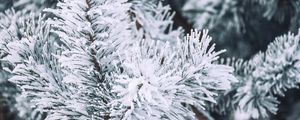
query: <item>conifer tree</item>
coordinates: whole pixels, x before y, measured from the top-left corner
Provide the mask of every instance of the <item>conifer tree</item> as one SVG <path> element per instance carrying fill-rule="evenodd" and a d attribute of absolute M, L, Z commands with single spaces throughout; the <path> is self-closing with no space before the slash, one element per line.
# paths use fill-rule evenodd
<path fill-rule="evenodd" d="M 299 87 L 299 45 L 300 33 L 296 31 L 299 29 L 300 0 L 273 0 L 267 1 L 257 0 L 187 0 L 182 2 L 181 8 L 174 9 L 195 28 L 209 30 L 184 30 L 185 26 L 175 26 L 177 19 L 175 14 L 167 3 L 171 1 L 148 0 L 13 0 L 0 3 L 0 69 L 0 108 L 6 107 L 11 114 L 18 114 L 14 117 L 9 117 L 4 119 L 54 120 L 59 119 L 117 120 L 130 120 L 167 119 L 171 120 L 194 119 L 223 119 L 227 120 L 274 119 L 274 115 L 278 114 L 280 103 L 279 97 L 285 97 L 287 91 Z M 2 114 L 0 109 L 0 120 Z M 229 51 L 221 50 L 225 48 Z"/>
<path fill-rule="evenodd" d="M 135 1 L 119 0 L 112 1 L 84 0 L 65 0 L 58 3 L 56 9 L 45 9 L 46 13 L 55 16 L 50 18 L 40 17 L 36 23 L 34 18 L 29 21 L 20 39 L 12 40 L 4 44 L 7 55 L 3 60 L 13 65 L 9 79 L 21 89 L 21 97 L 25 98 L 35 110 L 47 113 L 46 119 L 166 119 L 196 119 L 190 105 L 196 106 L 200 109 L 204 107 L 206 102 L 214 102 L 218 91 L 230 89 L 230 83 L 236 81 L 231 67 L 212 63 L 225 51 L 214 52 L 214 45 L 210 45 L 211 38 L 207 36 L 207 31 L 200 32 L 194 31 L 184 39 L 180 29 L 176 30 L 172 29 L 171 17 L 168 8 L 159 3 L 158 4 Z M 147 4 L 148 8 L 141 8 L 142 4 Z M 141 11 L 147 11 L 144 15 Z M 157 10 L 153 8 L 162 8 Z"/>

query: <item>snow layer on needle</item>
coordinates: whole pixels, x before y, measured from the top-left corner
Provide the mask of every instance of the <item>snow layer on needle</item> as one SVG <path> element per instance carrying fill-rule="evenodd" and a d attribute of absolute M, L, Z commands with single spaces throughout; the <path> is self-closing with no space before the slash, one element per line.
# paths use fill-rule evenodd
<path fill-rule="evenodd" d="M 115 92 L 119 98 L 110 103 L 114 106 L 115 113 L 121 112 L 122 118 L 125 119 L 141 119 L 154 118 L 159 119 L 163 118 L 170 119 L 179 119 L 194 118 L 194 113 L 189 108 L 182 105 L 183 102 L 190 105 L 194 105 L 200 108 L 204 108 L 206 101 L 215 102 L 214 98 L 218 93 L 214 91 L 225 90 L 230 89 L 230 83 L 236 81 L 235 77 L 232 75 L 233 69 L 230 67 L 223 65 L 213 64 L 212 62 L 216 60 L 218 55 L 225 51 L 214 52 L 214 45 L 209 45 L 211 38 L 207 35 L 207 31 L 200 32 L 192 30 L 191 35 L 187 35 L 186 39 L 177 39 L 177 45 L 172 48 L 168 42 L 151 41 L 141 40 L 143 41 L 138 41 L 120 55 L 124 60 L 121 66 L 123 71 L 115 74 L 115 85 L 113 88 L 113 92 Z"/>
<path fill-rule="evenodd" d="M 295 35 L 291 33 L 289 33 L 282 36 L 276 38 L 275 41 L 270 44 L 266 52 L 262 52 L 253 57 L 248 64 L 255 65 L 253 71 L 247 76 L 241 78 L 244 79 L 245 83 L 237 89 L 237 93 L 236 95 L 238 103 L 238 107 L 245 112 L 249 112 L 249 115 L 253 118 L 262 118 L 267 117 L 269 113 L 275 114 L 278 109 L 279 100 L 278 102 L 276 95 L 284 96 L 285 91 L 292 88 L 298 88 L 297 84 L 300 83 L 299 74 L 300 74 L 299 65 L 299 41 L 300 35 L 299 33 Z"/>

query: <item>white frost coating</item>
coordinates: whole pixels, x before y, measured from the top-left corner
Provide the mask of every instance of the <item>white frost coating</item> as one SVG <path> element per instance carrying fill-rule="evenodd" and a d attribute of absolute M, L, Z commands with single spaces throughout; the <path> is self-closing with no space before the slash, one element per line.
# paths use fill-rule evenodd
<path fill-rule="evenodd" d="M 251 118 L 249 113 L 243 111 L 239 109 L 234 113 L 234 120 L 249 120 Z"/>
<path fill-rule="evenodd" d="M 182 40 L 178 30 L 172 31 L 171 16 L 168 11 L 162 4 L 158 4 L 159 10 L 141 8 L 141 3 L 133 3 L 135 8 L 139 8 L 135 13 L 138 17 L 131 19 L 130 9 L 131 5 L 127 0 L 64 0 L 59 2 L 56 9 L 45 9 L 56 17 L 47 20 L 47 24 L 43 22 L 35 24 L 28 29 L 24 38 L 8 45 L 11 53 L 7 60 L 20 63 L 13 70 L 14 75 L 9 80 L 15 83 L 22 89 L 22 96 L 28 98 L 31 103 L 40 110 L 48 113 L 47 119 L 121 119 L 125 120 L 154 119 L 168 119 L 173 120 L 194 119 L 195 115 L 189 106 L 192 105 L 198 108 L 204 108 L 206 102 L 214 102 L 219 91 L 229 89 L 231 83 L 236 81 L 232 74 L 233 68 L 213 63 L 223 51 L 214 52 L 214 45 L 210 45 L 211 40 L 206 31 L 201 32 L 193 31 Z M 143 16 L 142 11 L 152 11 Z M 49 31 L 50 31 L 59 37 L 50 36 Z M 137 21 L 141 23 L 139 30 Z M 52 26 L 50 30 L 48 25 Z"/>
<path fill-rule="evenodd" d="M 121 112 L 122 119 L 145 119 L 145 115 L 151 118 L 160 119 L 164 118 L 169 119 L 179 119 L 194 118 L 194 114 L 188 108 L 181 105 L 181 103 L 184 103 L 204 108 L 204 101 L 215 102 L 214 97 L 218 94 L 210 90 L 226 90 L 230 88 L 230 83 L 236 81 L 235 77 L 232 75 L 233 69 L 224 65 L 212 64 L 212 63 L 222 51 L 218 52 L 214 52 L 214 47 L 209 47 L 209 43 L 212 39 L 207 36 L 207 31 L 202 32 L 192 31 L 191 35 L 188 35 L 185 40 L 177 39 L 177 46 L 171 47 L 168 42 L 153 42 L 144 40 L 135 42 L 127 51 L 122 53 L 120 58 L 124 57 L 124 61 L 121 66 L 124 70 L 124 72 L 115 73 L 116 84 L 113 88 L 113 92 L 117 93 L 119 98 L 110 103 L 114 106 L 115 113 Z"/>
<path fill-rule="evenodd" d="M 134 20 L 137 25 L 137 26 L 136 30 L 132 30 L 140 37 L 143 36 L 144 39 L 148 40 L 154 40 L 171 42 L 172 43 L 176 41 L 177 37 L 181 36 L 183 31 L 181 28 L 175 29 L 173 27 L 173 18 L 175 14 L 175 13 L 170 12 L 171 10 L 170 6 L 166 5 L 162 5 L 164 4 L 159 0 L 132 0 L 131 3 L 132 3 L 132 7 L 131 12 L 135 15 Z"/>
<path fill-rule="evenodd" d="M 297 88 L 297 84 L 300 83 L 299 53 L 299 46 L 300 34 L 295 35 L 291 33 L 287 34 L 276 38 L 274 42 L 269 45 L 265 53 L 260 53 L 250 60 L 249 64 L 254 65 L 254 69 L 244 79 L 247 81 L 237 89 L 237 93 L 235 96 L 237 97 L 238 105 L 241 108 L 242 112 L 246 112 L 249 113 L 250 117 L 255 119 L 268 117 L 268 113 L 273 113 L 274 115 L 277 111 L 279 102 L 277 99 L 276 95 L 284 96 L 284 92 L 289 89 L 293 88 Z"/>
<path fill-rule="evenodd" d="M 41 21 L 32 20 L 34 18 L 38 19 L 39 16 L 24 12 L 27 10 L 21 10 L 16 12 L 12 9 L 10 9 L 0 14 L 0 61 L 0 93 L 1 101 L 9 106 L 10 111 L 13 113 L 19 113 L 17 117 L 24 118 L 40 120 L 41 116 L 40 111 L 31 108 L 32 104 L 27 101 L 29 100 L 25 98 L 19 99 L 18 95 L 19 91 L 11 82 L 7 80 L 13 76 L 13 71 L 16 66 L 24 61 L 24 58 L 28 58 L 29 51 L 30 51 L 34 48 L 30 42 L 35 42 L 27 40 L 32 38 L 25 39 L 25 38 L 21 39 L 20 36 L 27 35 L 29 31 L 30 33 L 34 33 L 38 30 L 30 24 L 30 22 L 37 23 Z M 26 75 L 22 76 L 19 76 L 19 79 L 28 82 Z M 30 30 L 27 29 L 30 28 Z M 13 101 L 16 100 L 16 102 Z"/>
<path fill-rule="evenodd" d="M 46 9 L 45 11 L 50 12 L 60 18 L 59 20 L 55 18 L 48 21 L 53 27 L 59 29 L 51 31 L 60 37 L 60 41 L 64 44 L 64 50 L 59 57 L 59 61 L 62 67 L 62 70 L 65 75 L 62 81 L 64 83 L 74 85 L 73 89 L 78 91 L 78 96 L 82 96 L 76 101 L 87 105 L 85 110 L 89 115 L 89 119 L 105 119 L 108 117 L 115 117 L 110 114 L 108 102 L 115 96 L 110 91 L 110 83 L 113 81 L 107 77 L 109 73 L 115 69 L 116 65 L 120 63 L 120 61 L 116 61 L 118 57 L 115 51 L 120 48 L 121 48 L 126 44 L 130 44 L 130 42 L 133 38 L 129 30 L 132 25 L 128 14 L 127 13 L 130 6 L 127 2 L 127 0 L 105 0 L 101 1 L 95 0 L 64 0 L 63 2 L 59 2 L 58 9 Z M 63 113 L 67 114 L 68 112 Z"/>
<path fill-rule="evenodd" d="M 49 26 L 44 23 L 44 18 L 40 16 L 37 18 L 31 17 L 33 18 L 27 20 L 23 29 L 27 32 L 22 33 L 22 39 L 11 41 L 7 45 L 9 55 L 4 59 L 10 62 L 14 67 L 12 71 L 12 75 L 9 79 L 9 81 L 15 83 L 21 88 L 22 92 L 21 96 L 17 98 L 17 109 L 20 109 L 19 117 L 25 117 L 29 119 L 42 119 L 39 113 L 44 112 L 48 112 L 50 107 L 52 111 L 58 114 L 60 110 L 65 110 L 67 105 L 72 103 L 64 102 L 72 100 L 70 97 L 70 95 L 76 96 L 76 91 L 69 91 L 69 88 L 66 88 L 66 85 L 62 84 L 62 73 L 59 66 L 57 59 L 53 58 L 51 54 L 56 52 L 57 48 L 51 44 L 49 44 L 53 42 L 53 38 L 49 36 Z M 79 115 L 85 115 L 85 113 L 79 112 L 69 111 L 73 113 L 72 114 L 71 118 L 75 117 Z M 31 108 L 36 108 L 27 116 L 25 116 Z M 25 104 L 28 100 L 30 104 Z M 48 114 L 48 117 L 51 117 L 51 114 Z"/>

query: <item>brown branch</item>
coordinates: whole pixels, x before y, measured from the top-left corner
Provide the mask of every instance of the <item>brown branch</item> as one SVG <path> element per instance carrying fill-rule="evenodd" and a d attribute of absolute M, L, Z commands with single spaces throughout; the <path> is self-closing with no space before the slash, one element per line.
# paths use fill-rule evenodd
<path fill-rule="evenodd" d="M 101 75 L 101 69 L 99 61 L 98 63 L 96 56 L 95 58 L 96 54 L 96 52 L 93 48 L 91 51 L 92 57 L 92 61 L 94 64 L 94 66 L 97 72 L 98 71 Z M 93 43 L 95 41 L 95 37 L 92 35 L 90 34 L 92 33 L 88 33 L 88 35 L 90 43 Z M 86 2 L 88 6 L 85 12 L 87 13 L 91 8 L 90 0 L 86 0 Z M 90 17 L 88 16 L 90 15 L 86 15 L 86 18 L 89 23 L 92 24 L 92 21 Z M 101 82 L 103 82 L 103 80 L 98 81 Z"/>
<path fill-rule="evenodd" d="M 209 118 L 198 110 L 196 107 L 191 105 L 192 110 L 195 114 L 195 116 L 197 119 L 198 120 L 209 120 Z"/>
<path fill-rule="evenodd" d="M 101 67 L 99 62 L 97 60 L 96 56 L 96 52 L 93 48 L 91 51 L 92 59 L 93 64 L 94 62 L 94 67 L 97 72 L 101 75 L 101 80 L 98 76 L 97 79 L 99 83 L 103 83 L 104 79 L 104 75 L 102 73 Z M 96 41 L 95 37 L 90 33 L 88 33 L 88 37 L 90 42 L 88 43 L 90 44 L 94 42 L 95 41 Z M 86 13 L 90 10 L 92 6 L 90 2 L 91 2 L 90 0 L 86 0 L 86 2 L 88 6 L 86 10 L 85 11 Z M 110 115 L 108 114 L 104 114 L 106 115 L 102 116 L 104 120 L 108 120 L 110 119 Z M 88 14 L 86 15 L 86 19 L 92 26 L 92 21 Z M 104 98 L 100 98 L 104 101 L 103 102 L 107 104 L 108 103 Z"/>

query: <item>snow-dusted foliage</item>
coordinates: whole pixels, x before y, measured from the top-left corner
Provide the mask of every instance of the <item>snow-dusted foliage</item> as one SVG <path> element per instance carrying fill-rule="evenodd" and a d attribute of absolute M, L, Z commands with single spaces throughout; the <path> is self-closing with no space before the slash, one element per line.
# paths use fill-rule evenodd
<path fill-rule="evenodd" d="M 236 112 L 233 110 L 236 110 L 236 103 L 237 101 L 235 96 L 236 92 L 237 89 L 244 84 L 247 79 L 248 75 L 249 77 L 254 68 L 254 65 L 248 63 L 250 62 L 242 59 L 230 58 L 225 59 L 223 58 L 218 61 L 217 62 L 221 64 L 226 64 L 224 65 L 232 66 L 234 69 L 234 75 L 238 80 L 239 81 L 233 84 L 232 85 L 231 89 L 224 91 L 223 90 L 217 98 L 217 104 L 209 104 L 208 109 L 210 110 L 208 111 L 216 112 L 223 115 L 227 115 L 234 114 L 231 112 Z"/>
<path fill-rule="evenodd" d="M 279 101 L 277 100 L 277 96 L 284 96 L 285 92 L 289 89 L 294 88 L 299 88 L 296 86 L 300 83 L 299 52 L 299 43 L 300 35 L 299 33 L 295 35 L 291 33 L 289 33 L 282 36 L 276 38 L 274 42 L 269 45 L 267 51 L 259 53 L 248 61 L 238 60 L 228 60 L 224 63 L 231 65 L 235 68 L 235 74 L 239 82 L 233 85 L 232 89 L 225 92 L 224 96 L 219 97 L 217 105 L 213 105 L 212 110 L 219 113 L 228 114 L 237 114 L 234 112 L 245 113 L 251 118 L 256 119 L 261 119 L 269 117 L 270 114 L 276 114 L 278 107 Z"/>
<path fill-rule="evenodd" d="M 172 120 L 197 119 L 200 111 L 204 115 L 210 112 L 227 115 L 234 119 L 264 119 L 278 111 L 278 96 L 284 96 L 287 89 L 296 88 L 300 82 L 299 57 L 300 59 L 299 47 L 300 33 L 296 34 L 289 33 L 276 38 L 274 42 L 270 44 L 265 52 L 260 52 L 249 60 L 237 59 L 219 59 L 219 55 L 225 52 L 225 50 L 215 52 L 215 44 L 211 43 L 212 39 L 208 34 L 207 30 L 201 31 L 193 30 L 184 37 L 183 30 L 173 28 L 174 13 L 170 12 L 170 7 L 159 0 L 60 0 L 54 8 L 54 4 L 58 0 L 15 0 L 12 5 L 15 10 L 10 9 L 0 14 L 0 99 L 1 106 L 12 106 L 9 111 L 19 113 L 17 118 L 35 120 L 43 119 L 52 120 L 57 119 L 120 120 L 140 120 L 157 119 Z M 247 33 L 244 28 L 250 27 L 244 23 L 252 13 L 260 12 L 262 18 L 279 22 L 285 21 L 287 14 L 285 7 L 279 7 L 280 0 L 264 1 L 256 0 L 252 1 L 224 0 L 188 0 L 184 5 L 182 10 L 195 26 L 199 28 L 208 28 L 212 30 L 211 34 L 219 34 L 218 39 L 232 32 L 239 33 Z M 300 11 L 295 5 L 299 5 L 297 0 L 288 0 L 289 5 L 294 5 L 294 14 Z M 251 11 L 245 15 L 245 10 L 249 5 L 255 4 L 254 8 L 269 7 Z M 298 22 L 295 16 L 288 20 Z M 41 14 L 33 13 L 42 11 L 46 13 Z M 222 30 L 218 29 L 221 25 Z"/>
<path fill-rule="evenodd" d="M 12 71 L 12 76 L 9 81 L 13 82 L 19 86 L 21 90 L 21 96 L 16 100 L 18 101 L 20 100 L 24 102 L 26 100 L 30 101 L 30 105 L 20 105 L 20 103 L 18 108 L 23 107 L 36 108 L 35 110 L 39 111 L 43 108 L 54 109 L 57 102 L 49 102 L 49 98 L 53 98 L 54 100 L 61 101 L 61 99 L 59 99 L 59 95 L 65 95 L 63 87 L 57 87 L 63 85 L 59 80 L 61 77 L 59 66 L 57 65 L 57 61 L 52 55 L 51 57 L 52 52 L 55 52 L 55 47 L 50 45 L 54 40 L 49 34 L 49 26 L 43 22 L 43 17 L 39 17 L 37 21 L 33 18 L 26 23 L 26 29 L 24 30 L 24 34 L 20 40 L 11 42 L 6 45 L 9 50 L 9 54 L 6 59 L 6 60 L 14 63 L 16 65 Z M 37 119 L 40 117 L 34 116 L 32 119 Z M 58 92 L 60 94 L 55 96 Z M 35 100 L 35 103 L 31 102 Z M 61 106 L 60 109 L 64 109 Z M 24 114 L 22 111 L 20 114 Z"/>
<path fill-rule="evenodd" d="M 274 42 L 269 45 L 267 50 L 265 53 L 261 53 L 255 56 L 249 63 L 253 65 L 256 65 L 255 69 L 252 71 L 251 76 L 248 76 L 247 81 L 244 86 L 239 88 L 237 91 L 238 92 L 237 96 L 239 100 L 238 106 L 247 112 L 250 112 L 253 118 L 266 117 L 268 112 L 275 114 L 277 110 L 277 106 L 278 102 L 275 95 L 279 95 L 283 96 L 285 91 L 288 89 L 297 87 L 297 84 L 300 83 L 299 52 L 299 44 L 300 34 L 295 35 L 291 33 L 287 34 L 276 38 Z"/>
<path fill-rule="evenodd" d="M 111 103 L 114 104 L 114 113 L 117 113 L 123 119 L 133 120 L 134 119 L 170 119 L 175 120 L 188 119 L 195 119 L 195 115 L 187 105 L 193 105 L 199 108 L 204 108 L 206 102 L 215 102 L 214 97 L 217 95 L 215 91 L 226 90 L 230 88 L 230 83 L 236 80 L 231 73 L 233 69 L 225 65 L 212 64 L 213 61 L 217 60 L 219 54 L 224 51 L 214 52 L 214 45 L 209 46 L 211 39 L 207 34 L 207 31 L 200 32 L 196 31 L 192 31 L 191 35 L 187 35 L 185 39 L 177 39 L 177 43 L 176 46 L 170 46 L 169 42 L 166 43 L 162 42 L 148 41 L 142 40 L 135 43 L 129 48 L 120 55 L 125 57 L 121 65 L 122 71 L 115 72 L 115 86 L 113 86 L 113 92 L 117 93 L 118 98 Z"/>
<path fill-rule="evenodd" d="M 18 117 L 17 115 L 16 118 L 22 118 L 33 119 L 38 120 L 40 115 L 39 111 L 33 110 L 29 103 L 28 105 L 27 99 L 22 99 L 18 97 L 20 92 L 20 90 L 16 88 L 16 86 L 7 80 L 14 74 L 12 74 L 12 70 L 14 69 L 16 65 L 20 63 L 21 62 L 16 59 L 23 59 L 18 56 L 12 56 L 12 54 L 15 54 L 10 45 L 21 40 L 22 36 L 24 36 L 26 31 L 26 27 L 28 27 L 31 25 L 26 24 L 26 20 L 27 21 L 33 20 L 35 16 L 26 12 L 20 11 L 15 12 L 13 9 L 8 10 L 4 12 L 6 13 L 1 14 L 0 21 L 0 32 L 1 36 L 0 41 L 0 87 L 1 107 L 8 107 L 10 113 L 18 113 Z"/>
<path fill-rule="evenodd" d="M 6 64 L 8 61 L 6 62 L 3 60 L 2 59 L 6 57 L 7 57 L 8 53 L 7 44 L 11 42 L 19 40 L 19 34 L 22 28 L 22 22 L 24 19 L 21 12 L 17 12 L 17 13 L 13 10 L 8 10 L 4 12 L 6 13 L 1 13 L 0 16 L 0 33 L 2 37 L 1 38 L 0 45 L 1 47 L 0 52 L 1 64 L 3 67 L 5 62 Z"/>
<path fill-rule="evenodd" d="M 26 27 L 30 27 L 32 23 L 26 24 L 27 21 L 31 21 L 38 18 L 38 15 L 41 10 L 46 7 L 53 7 L 56 0 L 25 0 L 4 0 L 6 1 L 1 1 L 0 10 L 2 12 L 0 16 L 0 32 L 1 36 L 0 41 L 0 94 L 1 103 L 0 104 L 1 110 L 10 109 L 7 111 L 8 115 L 3 116 L 10 116 L 10 118 L 3 118 L 6 119 L 32 119 L 37 120 L 42 119 L 42 116 L 38 110 L 32 108 L 25 97 L 19 97 L 20 90 L 15 85 L 7 80 L 12 76 L 12 71 L 18 63 L 15 59 L 24 59 L 17 56 L 11 56 L 13 50 L 9 49 L 9 44 L 21 40 L 22 37 L 26 36 L 26 32 L 32 31 L 30 30 L 25 31 Z M 16 113 L 18 115 L 12 115 Z"/>
<path fill-rule="evenodd" d="M 129 3 L 133 3 L 130 10 L 131 14 L 133 20 L 136 25 L 136 29 L 135 31 L 139 32 L 137 35 L 144 38 L 145 39 L 149 39 L 163 41 L 168 41 L 172 43 L 176 42 L 176 37 L 180 36 L 183 31 L 181 28 L 173 30 L 173 20 L 174 13 L 170 12 L 171 8 L 168 6 L 164 6 L 161 1 L 153 0 L 133 0 Z M 139 34 L 142 33 L 144 34 Z"/>
<path fill-rule="evenodd" d="M 22 106 L 33 107 L 37 112 L 47 112 L 46 119 L 122 119 L 126 120 L 137 119 L 195 119 L 195 115 L 189 105 L 204 109 L 207 102 L 214 102 L 219 91 L 230 89 L 230 84 L 236 80 L 232 73 L 233 69 L 229 66 L 213 63 L 223 51 L 214 52 L 214 45 L 210 44 L 211 40 L 206 31 L 201 32 L 195 31 L 183 38 L 180 30 L 173 30 L 169 9 L 159 3 L 156 11 L 153 3 L 145 9 L 141 8 L 143 2 L 129 2 L 125 0 L 65 0 L 58 3 L 56 9 L 45 9 L 46 12 L 54 17 L 47 19 L 43 17 L 33 18 L 26 22 L 22 35 L 17 40 L 1 41 L 7 53 L 4 60 L 12 64 L 10 81 L 16 84 L 21 90 L 21 95 L 17 100 L 27 99 L 30 103 Z M 142 11 L 148 12 L 143 16 Z M 23 116 L 25 113 L 20 112 Z"/>
<path fill-rule="evenodd" d="M 120 62 L 115 60 L 117 56 L 114 53 L 118 47 L 122 47 L 122 44 L 127 43 L 132 40 L 129 28 L 132 25 L 126 12 L 129 10 L 130 4 L 126 3 L 126 0 L 121 1 L 119 0 L 112 1 L 108 0 L 103 1 L 91 0 L 80 0 L 76 1 L 70 0 L 66 0 L 57 4 L 58 9 L 47 9 L 47 11 L 52 13 L 58 17 L 48 21 L 54 29 L 51 31 L 59 36 L 63 51 L 58 57 L 64 74 L 61 82 L 75 86 L 72 89 L 76 90 L 78 98 L 76 98 L 76 102 L 85 105 L 82 111 L 86 111 L 87 118 L 92 119 L 107 119 L 111 116 L 109 109 L 109 102 L 114 96 L 110 91 L 110 87 L 109 85 L 111 81 L 106 77 L 110 72 L 114 70 L 114 65 Z"/>
<path fill-rule="evenodd" d="M 247 26 L 245 26 L 245 11 L 252 10 L 245 8 L 241 7 L 246 0 L 187 0 L 183 6 L 181 10 L 182 14 L 193 27 L 199 29 L 209 29 L 211 33 L 210 34 L 214 39 L 217 44 L 228 51 L 224 54 L 229 57 L 240 57 L 249 56 L 251 47 L 247 40 L 246 42 L 244 37 L 242 38 L 246 31 L 245 30 Z M 253 37 L 250 37 L 249 39 L 247 35 L 248 40 Z"/>

